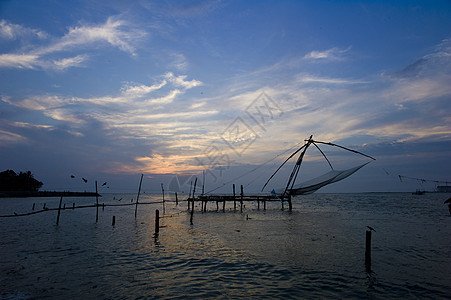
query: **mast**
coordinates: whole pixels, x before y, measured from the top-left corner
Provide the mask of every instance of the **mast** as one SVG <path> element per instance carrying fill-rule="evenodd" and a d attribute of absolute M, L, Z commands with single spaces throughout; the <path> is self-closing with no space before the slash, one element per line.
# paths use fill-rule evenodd
<path fill-rule="evenodd" d="M 306 142 L 304 149 L 301 153 L 291 173 L 285 189 L 282 195 L 283 200 L 285 196 L 290 185 L 291 183 L 291 188 L 292 188 L 299 172 L 302 161 L 308 147 L 313 143 L 313 138 L 312 140 L 313 135 L 312 134 Z M 289 205 L 291 209 L 291 197 L 289 197 Z"/>

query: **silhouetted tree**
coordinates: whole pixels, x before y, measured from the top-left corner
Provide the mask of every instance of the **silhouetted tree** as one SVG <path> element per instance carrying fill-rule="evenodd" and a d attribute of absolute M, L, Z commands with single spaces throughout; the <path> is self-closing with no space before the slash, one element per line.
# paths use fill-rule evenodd
<path fill-rule="evenodd" d="M 43 183 L 35 179 L 33 175 L 30 171 L 25 172 L 21 172 L 17 174 L 12 170 L 7 170 L 0 173 L 0 191 L 38 191 L 42 187 Z"/>

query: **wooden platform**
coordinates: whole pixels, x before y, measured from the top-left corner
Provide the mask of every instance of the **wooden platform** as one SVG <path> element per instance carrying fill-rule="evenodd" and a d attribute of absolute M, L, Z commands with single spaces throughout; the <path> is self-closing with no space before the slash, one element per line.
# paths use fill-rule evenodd
<path fill-rule="evenodd" d="M 219 204 L 222 203 L 222 210 L 225 212 L 226 202 L 233 203 L 234 210 L 237 210 L 237 205 L 239 205 L 240 212 L 242 211 L 244 202 L 256 202 L 259 210 L 262 203 L 263 209 L 266 209 L 266 202 L 280 202 L 284 209 L 284 202 L 288 203 L 290 210 L 291 208 L 291 197 L 286 197 L 282 200 L 279 196 L 275 195 L 261 194 L 235 195 L 225 194 L 216 194 L 214 195 L 200 195 L 193 198 L 187 199 L 188 205 L 188 209 L 193 209 L 194 202 L 201 202 L 201 211 L 206 211 L 208 202 L 216 203 L 216 210 L 219 210 Z"/>

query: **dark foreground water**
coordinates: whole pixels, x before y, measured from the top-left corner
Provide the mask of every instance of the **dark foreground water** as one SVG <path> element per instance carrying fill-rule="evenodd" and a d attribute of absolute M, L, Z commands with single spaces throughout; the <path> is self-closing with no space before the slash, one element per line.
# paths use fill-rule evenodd
<path fill-rule="evenodd" d="M 428 299 L 451 299 L 451 218 L 447 207 L 443 203 L 451 194 L 429 194 L 418 196 L 405 193 L 370 193 L 366 194 L 317 194 L 295 198 L 293 212 L 282 211 L 277 203 L 268 204 L 266 211 L 257 209 L 256 205 L 247 204 L 243 213 L 231 211 L 233 204 L 228 204 L 226 213 L 216 211 L 216 204 L 210 203 L 208 213 L 194 212 L 194 226 L 190 225 L 186 205 L 166 205 L 164 218 L 160 220 L 160 234 L 156 239 L 153 235 L 156 208 L 163 214 L 162 204 L 140 205 L 136 221 L 134 217 L 134 206 L 107 207 L 99 212 L 99 221 L 95 223 L 96 209 L 90 208 L 62 211 L 58 227 L 56 223 L 57 211 L 51 211 L 24 217 L 0 218 L 0 299 L 85 299 L 210 298 L 230 299 L 237 298 L 356 298 L 385 299 L 389 298 Z M 28 198 L 24 199 L 0 199 L 0 215 L 29 212 L 34 202 L 39 209 L 45 202 L 50 209 L 58 206 L 58 198 Z M 372 235 L 372 271 L 366 270 L 364 261 L 366 225 L 376 228 Z M 101 197 L 100 203 L 128 203 L 134 195 L 111 195 Z M 65 198 L 65 206 L 92 204 L 96 200 L 92 198 Z M 141 196 L 140 201 L 160 200 L 160 196 Z M 112 226 L 112 216 L 116 217 L 116 225 Z"/>

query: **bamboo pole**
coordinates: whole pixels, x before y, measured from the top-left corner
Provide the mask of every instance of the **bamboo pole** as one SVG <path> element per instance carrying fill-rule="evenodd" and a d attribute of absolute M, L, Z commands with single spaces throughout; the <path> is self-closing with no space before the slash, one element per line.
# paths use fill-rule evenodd
<path fill-rule="evenodd" d="M 243 185 L 241 185 L 241 191 L 240 195 L 241 193 L 240 200 L 240 211 L 242 214 L 243 208 L 243 198 L 244 194 L 243 189 Z"/>
<path fill-rule="evenodd" d="M 164 187 L 162 182 L 161 184 L 162 194 L 163 210 L 163 216 L 165 213 L 165 204 L 164 191 Z"/>
<path fill-rule="evenodd" d="M 139 186 L 139 190 L 138 191 L 136 203 L 135 210 L 135 220 L 137 216 L 137 211 L 139 199 L 141 188 L 143 178 L 143 174 L 141 174 L 140 182 Z"/>
<path fill-rule="evenodd" d="M 96 224 L 98 221 L 98 217 L 99 213 L 98 206 L 99 206 L 98 201 L 98 189 L 97 180 L 95 181 L 96 195 Z"/>
<path fill-rule="evenodd" d="M 369 271 L 371 270 L 371 230 L 367 230 L 366 233 L 366 239 L 365 258 L 365 262 L 366 270 Z"/>
<path fill-rule="evenodd" d="M 190 224 L 193 225 L 193 221 L 194 207 L 194 201 L 195 193 L 197 182 L 197 177 L 196 177 L 193 190 L 192 196 L 191 200 L 192 198 L 192 205 L 191 203 L 192 208 L 191 209 Z"/>
<path fill-rule="evenodd" d="M 193 183 L 191 180 L 189 195 L 187 203 L 188 201 L 188 211 L 190 208 L 191 193 L 192 191 Z"/>
<path fill-rule="evenodd" d="M 234 207 L 234 211 L 236 211 L 236 199 L 235 196 L 236 198 L 235 188 L 235 184 L 233 184 L 233 195 Z"/>
<path fill-rule="evenodd" d="M 61 196 L 59 203 L 57 218 L 56 225 L 59 225 L 60 214 L 61 210 L 62 201 L 63 197 Z"/>

